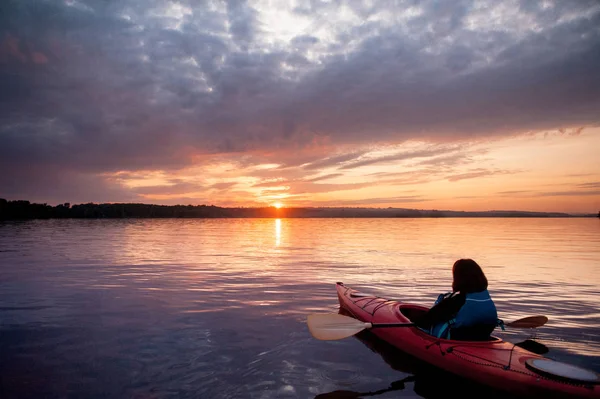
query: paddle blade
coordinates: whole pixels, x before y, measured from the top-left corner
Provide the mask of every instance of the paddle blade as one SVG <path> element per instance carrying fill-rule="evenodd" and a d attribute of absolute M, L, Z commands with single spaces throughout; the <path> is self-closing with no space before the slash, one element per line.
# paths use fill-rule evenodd
<path fill-rule="evenodd" d="M 366 323 L 348 316 L 337 314 L 312 314 L 307 317 L 307 322 L 310 333 L 315 338 L 321 340 L 336 340 L 345 338 L 354 335 L 363 330 L 371 327 L 371 323 Z"/>
<path fill-rule="evenodd" d="M 506 324 L 506 326 L 517 328 L 536 328 L 544 325 L 549 319 L 545 316 L 531 316 L 529 317 L 523 318 Z"/>

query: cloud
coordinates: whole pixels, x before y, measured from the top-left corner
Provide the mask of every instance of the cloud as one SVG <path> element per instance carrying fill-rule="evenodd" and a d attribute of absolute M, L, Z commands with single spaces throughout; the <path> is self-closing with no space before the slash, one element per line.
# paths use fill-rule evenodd
<path fill-rule="evenodd" d="M 443 148 L 438 148 L 405 152 L 391 155 L 376 157 L 355 162 L 350 163 L 340 167 L 340 169 L 353 169 L 369 165 L 394 162 L 418 158 L 429 157 L 457 150 L 457 147 L 441 147 Z"/>
<path fill-rule="evenodd" d="M 97 176 L 93 178 L 86 174 L 75 171 L 68 171 L 50 166 L 41 167 L 33 165 L 28 168 L 3 171 L 0 175 L 0 198 L 11 200 L 27 200 L 39 203 L 48 203 L 54 205 L 67 202 L 73 203 L 106 202 L 114 202 L 119 201 L 138 202 L 140 198 L 137 194 L 113 181 Z M 23 190 L 23 182 L 27 182 L 27 191 Z"/>
<path fill-rule="evenodd" d="M 280 187 L 285 184 L 289 184 L 289 181 L 285 179 L 282 178 L 278 179 L 267 179 L 262 181 L 262 182 L 251 185 L 254 187 L 268 187 L 266 188 L 275 187 Z"/>
<path fill-rule="evenodd" d="M 384 197 L 376 197 L 353 200 L 318 201 L 312 201 L 310 202 L 316 206 L 325 207 L 356 206 L 371 206 L 379 204 L 405 204 L 423 202 L 429 201 L 429 199 L 416 195 L 413 196 L 406 196 Z"/>
<path fill-rule="evenodd" d="M 350 152 L 352 153 L 347 153 L 311 162 L 303 166 L 304 169 L 310 170 L 321 169 L 329 167 L 337 166 L 346 162 L 359 158 L 365 154 L 365 152 Z"/>
<path fill-rule="evenodd" d="M 473 160 L 470 154 L 464 153 L 459 153 L 455 154 L 436 157 L 419 162 L 419 165 L 424 166 L 433 166 L 438 167 L 442 166 L 447 167 L 470 163 Z"/>
<path fill-rule="evenodd" d="M 594 186 L 592 182 L 592 185 L 582 184 L 577 185 L 578 187 L 582 187 L 582 189 L 552 191 L 524 190 L 511 190 L 498 192 L 495 194 L 503 196 L 521 197 L 551 197 L 574 196 L 600 196 L 600 190 L 589 190 L 589 188 L 599 188 L 599 185 Z"/>
<path fill-rule="evenodd" d="M 513 196 L 523 194 L 527 194 L 532 192 L 529 190 L 506 190 L 508 191 L 503 191 L 495 193 L 498 195 L 505 196 Z"/>
<path fill-rule="evenodd" d="M 600 182 L 587 182 L 589 183 L 584 183 L 578 184 L 578 187 L 585 188 L 585 189 L 592 188 L 600 188 Z"/>
<path fill-rule="evenodd" d="M 236 182 L 218 182 L 220 183 L 215 183 L 210 186 L 210 188 L 220 190 L 228 190 L 234 187 L 239 184 Z"/>
<path fill-rule="evenodd" d="M 200 184 L 188 183 L 178 183 L 180 184 L 169 185 L 149 186 L 139 187 L 135 187 L 131 189 L 134 192 L 141 195 L 163 195 L 168 194 L 179 195 L 184 194 L 195 193 L 204 191 L 208 188 Z"/>
<path fill-rule="evenodd" d="M 309 182 L 315 182 L 319 181 L 326 180 L 342 176 L 344 175 L 341 173 L 332 173 L 334 174 L 329 174 L 316 177 L 307 179 L 304 179 L 304 181 Z"/>
<path fill-rule="evenodd" d="M 125 0 L 117 2 L 65 1 L 0 1 L 0 167 L 5 184 L 21 196 L 56 192 L 53 183 L 63 174 L 77 175 L 90 191 L 101 175 L 126 170 L 180 170 L 217 153 L 235 160 L 246 154 L 266 154 L 283 167 L 299 160 L 307 172 L 336 167 L 342 170 L 433 155 L 437 149 L 364 158 L 370 147 L 416 140 L 436 143 L 487 139 L 530 131 L 560 129 L 577 135 L 587 126 L 600 124 L 600 6 L 595 2 L 516 2 L 516 6 L 494 1 L 419 2 L 355 1 L 292 3 L 271 7 L 260 1 L 210 2 L 200 5 L 194 1 Z M 461 159 L 457 155 L 424 161 L 442 166 Z M 33 169 L 55 174 L 42 182 L 26 170 Z M 322 155 L 353 146 L 361 147 L 338 155 Z"/>
<path fill-rule="evenodd" d="M 451 175 L 446 177 L 447 180 L 453 182 L 467 179 L 471 179 L 475 178 L 484 177 L 501 174 L 507 174 L 518 173 L 518 171 L 499 170 L 493 170 L 481 168 L 477 168 L 469 172 Z"/>
<path fill-rule="evenodd" d="M 318 183 L 320 184 L 298 182 L 290 187 L 286 192 L 292 195 L 303 194 L 310 194 L 323 193 L 347 191 L 351 190 L 355 190 L 375 185 L 375 182 L 344 183 Z"/>
<path fill-rule="evenodd" d="M 551 197 L 556 196 L 600 196 L 600 190 L 593 190 L 589 191 L 581 190 L 572 190 L 568 191 L 544 192 L 535 194 L 536 196 L 540 196 L 544 197 L 549 196 Z"/>

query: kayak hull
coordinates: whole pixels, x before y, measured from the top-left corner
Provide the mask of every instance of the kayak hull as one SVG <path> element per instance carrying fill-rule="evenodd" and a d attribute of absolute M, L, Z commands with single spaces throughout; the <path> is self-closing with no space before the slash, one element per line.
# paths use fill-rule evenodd
<path fill-rule="evenodd" d="M 463 341 L 440 339 L 430 335 L 416 327 L 401 328 L 386 327 L 370 329 L 372 333 L 398 349 L 430 365 L 467 379 L 508 393 L 515 396 L 555 398 L 600 398 L 600 386 L 596 384 L 567 381 L 556 377 L 539 374 L 529 368 L 526 363 L 532 359 L 545 359 L 542 355 L 535 354 L 497 337 L 491 337 L 486 341 Z M 387 299 L 361 293 L 339 282 L 336 285 L 340 306 L 345 313 L 359 320 L 375 324 L 384 323 L 409 323 L 417 314 L 427 311 L 426 307 Z"/>

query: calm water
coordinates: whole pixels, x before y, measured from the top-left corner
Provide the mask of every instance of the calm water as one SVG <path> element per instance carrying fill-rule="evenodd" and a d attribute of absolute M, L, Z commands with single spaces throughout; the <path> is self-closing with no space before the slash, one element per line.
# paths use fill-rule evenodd
<path fill-rule="evenodd" d="M 384 296 L 431 306 L 438 293 L 450 291 L 452 262 L 459 257 L 472 257 L 484 267 L 501 318 L 507 321 L 538 314 L 548 315 L 549 323 L 537 332 L 537 339 L 550 348 L 549 357 L 600 371 L 600 219 L 299 219 L 155 220 L 59 220 L 0 224 L 0 397 L 91 398 L 109 397 L 146 398 L 184 397 L 207 398 L 333 398 L 333 391 L 373 392 L 387 388 L 391 382 L 408 377 L 403 389 L 379 394 L 378 398 L 427 396 L 411 376 L 409 362 L 394 368 L 370 345 L 354 337 L 328 343 L 311 338 L 304 321 L 309 312 L 338 312 L 335 281 Z M 530 337 L 529 332 L 508 330 L 497 335 L 514 342 Z"/>

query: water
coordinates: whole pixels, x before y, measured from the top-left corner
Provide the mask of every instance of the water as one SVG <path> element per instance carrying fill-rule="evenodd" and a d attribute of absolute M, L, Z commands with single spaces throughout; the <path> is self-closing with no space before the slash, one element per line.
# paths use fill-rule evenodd
<path fill-rule="evenodd" d="M 537 340 L 550 348 L 548 357 L 600 371 L 600 221 L 596 219 L 195 219 L 152 219 L 148 220 L 51 220 L 0 224 L 0 397 L 5 398 L 41 397 L 50 398 L 158 398 L 177 397 L 210 398 L 334 398 L 335 391 L 374 392 L 387 388 L 391 382 L 408 377 L 401 390 L 380 393 L 377 397 L 419 397 L 423 395 L 410 372 L 410 363 L 394 368 L 376 351 L 355 337 L 337 341 L 318 341 L 311 337 L 304 321 L 309 312 L 338 312 L 335 282 L 340 281 L 363 291 L 431 306 L 438 293 L 450 290 L 452 262 L 461 257 L 471 257 L 484 267 L 501 318 L 507 321 L 538 314 L 549 316 L 549 323 L 537 332 Z M 530 331 L 506 331 L 497 335 L 514 342 L 530 337 Z"/>

